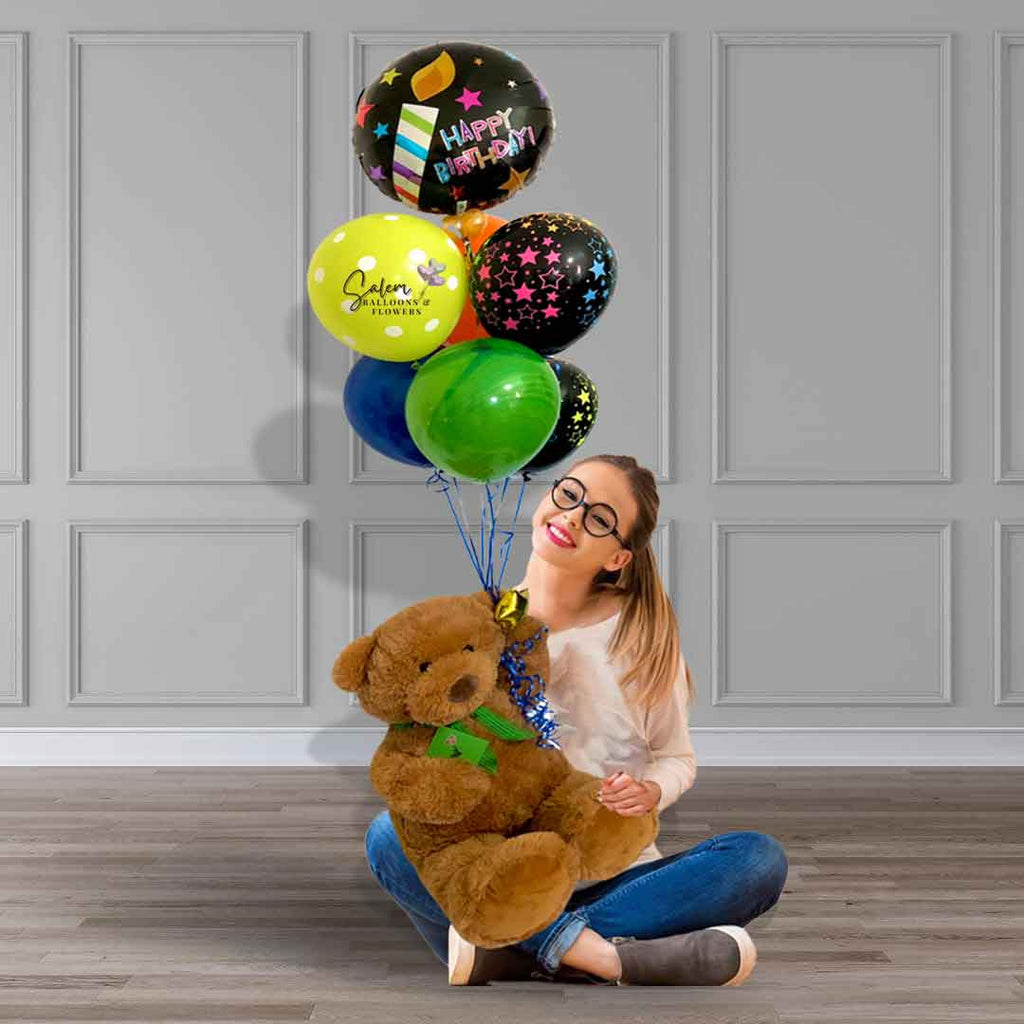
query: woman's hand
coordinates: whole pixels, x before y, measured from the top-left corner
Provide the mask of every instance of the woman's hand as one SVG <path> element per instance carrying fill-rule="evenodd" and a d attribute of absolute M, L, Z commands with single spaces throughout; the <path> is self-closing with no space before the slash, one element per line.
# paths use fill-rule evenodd
<path fill-rule="evenodd" d="M 610 809 L 623 816 L 639 816 L 657 807 L 661 797 L 661 787 L 657 782 L 636 780 L 624 772 L 617 772 L 605 779 L 596 798 Z"/>

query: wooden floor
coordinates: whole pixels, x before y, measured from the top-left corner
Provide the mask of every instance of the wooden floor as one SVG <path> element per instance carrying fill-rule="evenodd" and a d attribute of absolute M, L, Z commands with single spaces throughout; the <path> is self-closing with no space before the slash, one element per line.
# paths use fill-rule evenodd
<path fill-rule="evenodd" d="M 748 926 L 760 949 L 752 979 L 739 988 L 619 988 L 527 982 L 450 989 L 444 968 L 369 873 L 363 847 L 365 827 L 381 805 L 367 783 L 365 769 L 0 769 L 0 1021 L 188 1021 L 496 1024 L 555 1021 L 735 1024 L 1024 1023 L 1024 769 L 733 769 L 705 767 L 696 786 L 664 815 L 659 847 L 673 853 L 717 832 L 757 828 L 781 840 L 791 861 L 787 887 L 774 912 Z"/>

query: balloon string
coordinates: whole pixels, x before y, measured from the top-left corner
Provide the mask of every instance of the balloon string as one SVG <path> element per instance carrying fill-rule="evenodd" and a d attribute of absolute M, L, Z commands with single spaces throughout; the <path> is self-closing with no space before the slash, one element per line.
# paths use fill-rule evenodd
<path fill-rule="evenodd" d="M 488 561 L 487 566 L 487 586 L 490 592 L 497 598 L 494 581 L 494 541 L 497 524 L 497 512 L 495 508 L 494 500 L 489 483 L 485 483 L 486 497 L 489 509 Z"/>
<path fill-rule="evenodd" d="M 523 472 L 520 489 L 515 511 L 511 525 L 511 529 L 501 532 L 506 536 L 501 546 L 501 554 L 502 560 L 497 583 L 499 591 L 504 576 L 511 549 L 515 525 L 518 519 L 529 475 Z"/>
<path fill-rule="evenodd" d="M 435 468 L 426 481 L 426 485 L 429 489 L 433 485 L 441 485 L 436 488 L 438 492 L 444 494 L 471 562 L 482 584 L 484 583 L 482 570 L 475 550 L 472 544 L 472 539 L 468 537 L 452 501 L 450 491 L 452 486 L 442 470 Z M 458 491 L 457 478 L 454 482 L 457 494 L 459 494 L 459 503 L 461 508 L 461 496 Z"/>
<path fill-rule="evenodd" d="M 468 517 L 466 513 L 458 477 L 453 475 L 452 479 L 462 517 L 459 521 L 459 528 L 472 550 L 472 558 L 475 569 L 482 585 L 484 585 L 484 573 L 481 558 L 482 552 L 478 553 L 473 541 L 472 535 L 468 532 L 470 528 Z M 461 524 L 465 522 L 465 532 Z"/>
<path fill-rule="evenodd" d="M 485 588 L 490 589 L 489 582 L 489 568 L 487 564 L 485 541 L 485 501 L 483 492 L 480 493 L 480 501 L 479 534 L 481 560 L 484 567 L 484 584 Z"/>
<path fill-rule="evenodd" d="M 492 521 L 491 550 L 493 560 L 494 542 L 494 538 L 500 519 L 502 509 L 510 480 L 509 475 L 503 478 L 500 495 L 497 496 L 497 502 L 492 515 Z M 495 592 L 500 594 L 500 579 L 495 585 L 492 562 L 491 577 L 492 583 L 495 587 Z M 501 554 L 500 548 L 497 556 L 500 558 Z"/>
<path fill-rule="evenodd" d="M 444 495 L 461 537 L 463 544 L 481 584 L 497 603 L 511 550 L 515 527 L 520 513 L 529 477 L 528 472 L 522 474 L 515 510 L 510 529 L 497 530 L 501 507 L 507 494 L 510 477 L 505 477 L 496 508 L 494 494 L 489 483 L 484 483 L 485 491 L 481 496 L 480 551 L 476 548 L 466 515 L 461 489 L 457 477 L 449 477 L 435 466 L 426 481 L 426 486 Z M 501 567 L 495 580 L 495 564 L 494 541 L 497 534 L 504 536 L 498 552 Z M 458 511 L 452 500 L 451 492 L 454 488 L 458 504 Z M 487 548 L 484 548 L 485 516 L 487 525 Z"/>

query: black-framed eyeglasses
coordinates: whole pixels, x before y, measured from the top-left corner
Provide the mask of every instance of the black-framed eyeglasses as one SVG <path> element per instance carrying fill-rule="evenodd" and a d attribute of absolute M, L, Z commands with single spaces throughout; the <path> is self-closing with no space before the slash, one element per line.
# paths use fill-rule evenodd
<path fill-rule="evenodd" d="M 557 507 L 563 510 L 570 510 L 579 506 L 584 507 L 583 528 L 594 537 L 614 536 L 624 548 L 629 549 L 629 545 L 617 531 L 617 514 L 611 506 L 605 503 L 589 503 L 584 498 L 586 491 L 585 485 L 575 477 L 567 476 L 556 480 L 552 486 L 551 493 L 552 500 Z"/>

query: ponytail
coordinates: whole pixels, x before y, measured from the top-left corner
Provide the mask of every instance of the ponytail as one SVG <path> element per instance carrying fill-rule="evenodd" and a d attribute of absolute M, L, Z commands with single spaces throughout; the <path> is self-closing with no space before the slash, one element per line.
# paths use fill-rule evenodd
<path fill-rule="evenodd" d="M 678 621 L 671 599 L 665 589 L 650 540 L 657 523 L 660 502 L 654 475 L 630 456 L 596 455 L 574 464 L 599 461 L 614 465 L 627 475 L 638 509 L 638 516 L 628 539 L 634 557 L 620 570 L 598 572 L 593 583 L 595 591 L 618 592 L 624 595 L 624 602 L 617 626 L 609 642 L 609 653 L 614 658 L 623 657 L 628 660 L 628 667 L 621 681 L 622 688 L 635 687 L 634 701 L 647 711 L 668 698 L 679 679 L 681 655 Z M 692 706 L 696 695 L 688 664 L 683 660 L 686 701 Z"/>

